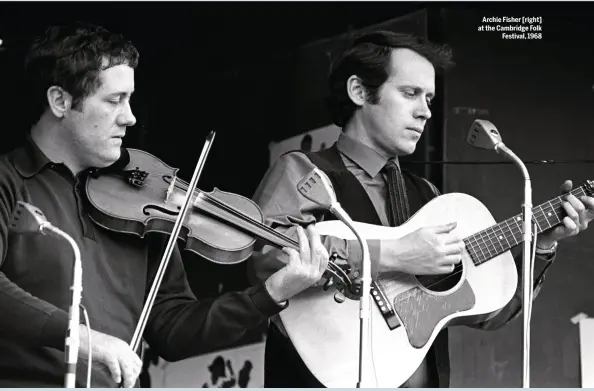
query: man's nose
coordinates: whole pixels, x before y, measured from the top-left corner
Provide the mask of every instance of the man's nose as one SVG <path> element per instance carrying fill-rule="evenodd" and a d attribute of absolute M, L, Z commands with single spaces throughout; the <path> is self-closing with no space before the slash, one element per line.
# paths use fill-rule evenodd
<path fill-rule="evenodd" d="M 420 102 L 417 106 L 415 112 L 415 117 L 420 117 L 425 119 L 426 120 L 430 119 L 432 115 L 429 105 L 427 101 L 423 99 L 424 100 L 420 100 Z"/>
<path fill-rule="evenodd" d="M 136 120 L 135 116 L 134 116 L 129 102 L 127 102 L 124 110 L 120 115 L 118 118 L 118 125 L 123 126 L 134 126 L 136 122 Z"/>

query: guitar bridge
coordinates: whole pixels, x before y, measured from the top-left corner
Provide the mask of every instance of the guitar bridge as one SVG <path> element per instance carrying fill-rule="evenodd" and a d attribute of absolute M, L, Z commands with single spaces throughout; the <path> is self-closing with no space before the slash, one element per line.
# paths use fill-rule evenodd
<path fill-rule="evenodd" d="M 390 330 L 393 330 L 400 327 L 400 323 L 393 308 L 393 307 L 384 293 L 376 282 L 372 280 L 371 287 L 371 295 L 383 316 Z"/>

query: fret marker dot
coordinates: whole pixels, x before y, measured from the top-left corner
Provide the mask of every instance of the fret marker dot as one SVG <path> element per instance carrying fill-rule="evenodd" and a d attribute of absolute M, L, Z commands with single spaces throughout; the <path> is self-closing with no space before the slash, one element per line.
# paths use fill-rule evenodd
<path fill-rule="evenodd" d="M 548 215 L 549 217 L 553 215 L 549 212 Z"/>
<path fill-rule="evenodd" d="M 499 240 L 502 240 L 503 238 L 503 236 L 499 236 Z"/>

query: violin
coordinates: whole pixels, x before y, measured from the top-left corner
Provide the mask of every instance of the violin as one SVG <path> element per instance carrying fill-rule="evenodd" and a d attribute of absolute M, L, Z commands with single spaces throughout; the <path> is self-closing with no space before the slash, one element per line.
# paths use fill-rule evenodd
<path fill-rule="evenodd" d="M 156 157 L 144 151 L 128 148 L 130 162 L 126 168 L 103 175 L 90 174 L 85 185 L 86 194 L 91 207 L 90 216 L 95 223 L 111 231 L 132 234 L 144 238 L 147 233 L 154 232 L 169 234 L 181 210 L 183 199 L 188 189 L 188 183 L 177 177 L 178 169 L 172 168 Z M 185 249 L 195 253 L 213 262 L 221 264 L 237 264 L 247 259 L 252 254 L 257 237 L 275 245 L 299 249 L 298 243 L 263 224 L 263 215 L 257 204 L 248 198 L 236 194 L 225 192 L 216 188 L 211 192 L 196 191 L 192 196 L 190 208 L 178 237 L 185 242 Z"/>
<path fill-rule="evenodd" d="M 263 213 L 255 202 L 243 196 L 216 189 L 207 193 L 196 188 L 190 196 L 187 190 L 195 188 L 177 177 L 178 169 L 170 166 L 148 152 L 130 148 L 122 148 L 122 155 L 119 161 L 107 168 L 89 170 L 85 180 L 84 189 L 88 201 L 90 218 L 101 227 L 115 232 L 136 235 L 142 238 L 148 233 L 155 232 L 168 235 L 177 231 L 178 237 L 185 242 L 185 249 L 195 253 L 213 262 L 221 264 L 237 264 L 249 258 L 258 239 L 278 248 L 289 247 L 299 251 L 299 243 L 263 223 Z M 333 255 L 323 276 L 328 279 L 324 289 L 332 286 L 348 297 L 358 296 L 359 287 L 349 276 L 350 266 L 335 265 Z M 184 218 L 180 218 L 183 206 L 187 206 Z M 136 337 L 134 345 L 139 343 L 141 332 Z M 181 223 L 181 227 L 174 226 Z"/>

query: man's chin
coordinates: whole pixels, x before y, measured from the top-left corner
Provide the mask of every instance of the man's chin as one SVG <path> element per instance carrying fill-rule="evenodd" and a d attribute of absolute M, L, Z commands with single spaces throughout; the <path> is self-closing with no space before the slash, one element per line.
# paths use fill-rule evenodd
<path fill-rule="evenodd" d="M 414 153 L 416 149 L 416 144 L 415 144 L 411 146 L 400 146 L 402 147 L 396 149 L 396 151 L 395 155 L 398 156 L 406 156 L 410 155 Z"/>
<path fill-rule="evenodd" d="M 119 147 L 117 150 L 111 151 L 107 154 L 101 157 L 100 161 L 97 162 L 97 168 L 103 168 L 111 166 L 119 160 L 121 156 L 121 150 Z"/>

